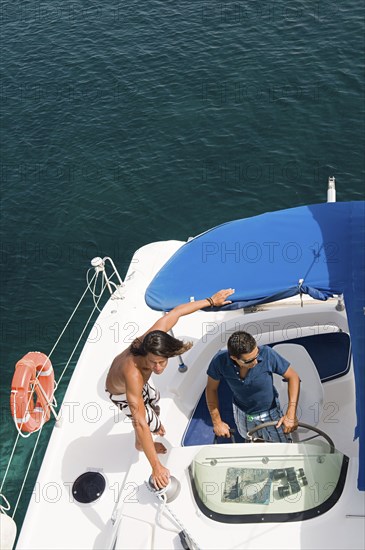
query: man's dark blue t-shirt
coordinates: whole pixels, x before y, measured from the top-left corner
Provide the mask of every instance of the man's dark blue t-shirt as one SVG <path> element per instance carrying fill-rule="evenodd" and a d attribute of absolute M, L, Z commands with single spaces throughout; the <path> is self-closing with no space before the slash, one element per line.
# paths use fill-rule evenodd
<path fill-rule="evenodd" d="M 240 370 L 238 366 L 230 357 L 227 351 L 219 351 L 212 360 L 207 370 L 207 374 L 216 381 L 225 379 L 232 391 L 234 403 L 247 414 L 255 414 L 266 411 L 276 406 L 275 399 L 278 395 L 273 383 L 273 373 L 283 376 L 289 366 L 289 362 L 268 346 L 264 345 L 259 347 L 259 355 L 257 359 L 258 363 L 247 371 L 246 378 L 240 379 Z"/>

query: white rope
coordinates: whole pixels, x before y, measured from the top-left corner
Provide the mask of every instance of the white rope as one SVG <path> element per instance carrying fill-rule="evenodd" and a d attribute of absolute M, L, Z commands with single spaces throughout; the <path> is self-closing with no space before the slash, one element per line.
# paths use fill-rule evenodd
<path fill-rule="evenodd" d="M 20 436 L 26 438 L 36 432 L 31 432 L 26 435 L 21 432 L 21 426 L 20 429 L 15 421 L 18 434 L 14 443 L 4 476 L 1 485 L 0 490 L 0 494 L 4 486 L 14 455 Z M 80 305 L 86 294 L 90 289 L 88 284 L 80 299 L 74 309 L 66 324 L 51 350 L 47 358 L 51 356 L 67 328 Z M 38 444 L 39 438 L 43 428 L 44 422 L 43 422 L 38 430 L 38 434 L 34 449 L 26 472 L 13 515 L 14 516 L 17 507 L 26 481 L 33 458 L 35 450 Z M 72 353 L 73 354 L 89 322 L 91 317 L 95 310 L 95 307 L 90 315 L 79 339 Z M 55 380 L 55 391 L 70 362 L 71 358 L 67 363 L 57 383 Z M 29 404 L 34 392 L 34 387 L 29 398 L 27 409 Z M 44 366 L 43 365 L 39 372 L 40 374 Z M 54 396 L 55 403 L 57 407 L 57 402 Z M 15 401 L 15 392 L 12 392 L 14 396 Z"/>
<path fill-rule="evenodd" d="M 60 334 L 47 357 L 47 358 L 39 372 L 35 375 L 37 380 L 41 374 L 46 362 L 52 355 L 57 346 L 69 325 L 71 321 L 79 307 L 87 292 L 90 286 L 88 285 L 78 302 L 69 318 Z M 29 410 L 29 406 L 34 394 L 35 388 L 34 385 L 31 392 L 27 403 L 26 410 Z M 55 381 L 54 394 L 58 387 L 59 381 Z M 25 438 L 29 437 L 30 433 L 27 437 L 24 434 L 19 434 Z M 19 433 L 20 433 L 18 427 L 16 422 L 17 429 Z M 55 406 L 57 406 L 57 402 L 55 399 Z M 96 274 L 94 276 L 91 280 L 92 281 Z M 45 416 L 44 412 L 43 419 Z M 21 431 L 22 424 L 20 428 Z M 68 363 L 66 367 L 67 369 Z"/>
<path fill-rule="evenodd" d="M 23 421 L 20 428 L 18 425 L 16 414 L 16 393 L 19 393 L 15 390 L 12 390 L 11 394 L 13 395 L 13 399 L 14 403 L 13 405 L 14 411 L 13 419 L 19 436 L 23 438 L 27 438 L 31 436 L 33 432 L 29 432 L 28 434 L 23 434 L 21 430 L 21 428 L 26 421 L 24 419 Z M 28 404 L 26 410 L 28 410 L 28 408 L 30 400 L 29 399 Z"/>
<path fill-rule="evenodd" d="M 10 510 L 10 505 L 8 501 L 4 495 L 0 493 L 0 498 L 2 498 L 5 502 L 5 506 L 1 504 L 0 505 L 0 512 L 6 514 L 6 512 Z"/>
<path fill-rule="evenodd" d="M 99 312 L 102 311 L 98 308 L 97 303 L 99 303 L 94 300 L 97 298 L 100 300 L 101 296 L 105 289 L 105 284 L 104 286 L 99 294 L 96 293 L 96 286 L 99 274 L 99 270 L 94 273 L 94 277 L 89 282 L 88 275 L 92 268 L 88 268 L 90 269 L 87 272 L 86 277 L 88 288 L 91 293 L 93 297 L 93 301 L 95 306 L 98 310 Z M 93 288 L 91 288 L 90 284 L 92 283 L 93 279 L 95 279 Z"/>
<path fill-rule="evenodd" d="M 23 481 L 17 500 L 14 509 L 12 516 L 13 519 L 19 504 L 24 488 L 30 469 L 34 456 L 42 431 L 44 424 L 45 423 L 43 423 L 38 431 L 37 439 L 36 440 L 31 457 L 30 458 L 26 472 Z"/>
<path fill-rule="evenodd" d="M 75 307 L 65 326 L 60 335 L 56 341 L 48 356 L 50 358 L 52 354 L 59 342 L 64 333 L 72 319 L 80 305 L 87 292 L 90 288 L 87 286 L 79 301 Z M 95 278 L 96 274 L 94 274 Z"/>
<path fill-rule="evenodd" d="M 156 521 L 161 528 L 170 531 L 174 532 L 178 534 L 182 531 L 185 532 L 194 546 L 194 550 L 201 550 L 197 543 L 180 520 L 167 504 L 167 499 L 166 494 L 160 492 L 158 493 L 150 487 L 149 483 L 145 481 L 145 484 L 148 490 L 151 492 L 161 501 L 160 508 L 157 515 Z M 175 522 L 179 526 L 180 531 L 176 531 L 176 529 L 172 529 L 167 527 L 160 522 L 161 517 L 165 509 L 167 510 Z"/>
<path fill-rule="evenodd" d="M 93 270 L 93 268 L 89 268 L 86 273 L 86 277 L 87 287 L 89 291 L 93 294 L 93 290 L 90 286 L 90 285 L 95 277 L 97 278 L 98 276 L 98 272 L 96 271 L 94 271 L 94 275 L 90 282 L 88 276 L 89 276 L 89 272 Z"/>
<path fill-rule="evenodd" d="M 179 526 L 183 532 L 184 531 L 187 534 L 190 540 L 194 545 L 194 550 L 200 550 L 200 548 L 195 540 L 192 536 L 187 529 L 173 512 L 166 502 L 165 506 L 168 511 L 175 521 Z"/>
<path fill-rule="evenodd" d="M 57 386 L 59 384 L 61 380 L 64 375 L 66 370 L 68 367 L 81 339 L 82 338 L 91 319 L 95 311 L 95 309 L 98 309 L 98 305 L 97 305 L 100 300 L 105 289 L 105 284 L 98 299 L 98 300 L 95 305 L 81 333 L 79 338 L 76 343 L 66 364 L 57 382 Z"/>
<path fill-rule="evenodd" d="M 93 296 L 94 304 L 100 313 L 101 311 L 97 305 L 95 298 L 100 298 L 104 291 L 106 286 L 108 286 L 110 292 L 112 295 L 112 291 L 111 287 L 115 287 L 114 288 L 116 292 L 120 290 L 120 288 L 123 284 L 121 280 L 118 272 L 110 258 L 106 257 L 104 260 L 108 259 L 112 263 L 113 269 L 112 273 L 108 277 L 105 270 L 97 270 L 93 288 L 90 287 L 92 281 L 88 281 L 88 275 L 92 268 L 89 268 L 86 274 L 86 278 L 88 287 Z M 99 273 L 102 273 L 102 280 L 104 281 L 104 285 L 98 295 L 96 291 L 96 286 L 98 278 Z M 121 284 L 119 286 L 111 280 L 111 279 L 115 274 Z"/>
<path fill-rule="evenodd" d="M 52 401 L 50 401 L 48 396 L 45 391 L 43 387 L 39 382 L 38 385 L 39 389 L 43 396 L 50 410 L 53 414 L 57 422 L 59 418 L 56 411 L 55 412 L 55 407 L 59 406 L 58 405 L 54 395 L 55 388 L 53 391 L 53 396 Z M 46 410 L 44 410 L 43 418 L 44 418 L 46 414 Z"/>
<path fill-rule="evenodd" d="M 173 529 L 175 528 L 170 528 L 164 525 L 161 520 L 166 506 L 167 500 L 166 495 L 162 494 L 160 497 L 162 501 L 161 505 L 159 506 L 159 510 L 157 515 L 156 522 L 162 529 L 167 530 L 173 532 L 177 534 L 181 531 L 181 528 L 177 522 L 177 524 L 179 528 L 179 530 Z"/>
<path fill-rule="evenodd" d="M 18 434 L 15 441 L 7 466 L 3 480 L 0 487 L 0 494 L 2 490 L 7 476 L 8 472 L 17 444 L 19 438 L 19 434 Z"/>

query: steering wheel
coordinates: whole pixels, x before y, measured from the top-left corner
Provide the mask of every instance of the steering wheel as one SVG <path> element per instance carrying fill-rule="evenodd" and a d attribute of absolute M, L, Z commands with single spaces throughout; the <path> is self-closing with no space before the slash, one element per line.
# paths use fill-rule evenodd
<path fill-rule="evenodd" d="M 330 454 L 333 454 L 335 451 L 335 447 L 334 443 L 328 434 L 324 432 L 316 427 L 302 422 L 298 422 L 298 427 L 302 427 L 313 431 L 319 435 L 313 437 L 322 436 L 326 440 L 330 447 Z M 262 429 L 271 426 L 276 426 L 277 421 L 269 421 L 257 426 L 253 428 L 247 432 L 247 436 L 252 442 L 261 441 L 265 441 L 260 438 L 252 438 L 253 434 Z M 309 440 L 307 439 L 305 440 L 299 441 L 299 443 Z M 269 440 L 264 442 L 270 442 Z M 314 439 L 313 438 L 308 439 Z"/>

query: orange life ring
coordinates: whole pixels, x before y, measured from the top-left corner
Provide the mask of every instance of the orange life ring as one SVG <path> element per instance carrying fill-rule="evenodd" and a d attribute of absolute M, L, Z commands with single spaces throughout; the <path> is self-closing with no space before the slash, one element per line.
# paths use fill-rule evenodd
<path fill-rule="evenodd" d="M 20 360 L 16 364 L 12 382 L 10 402 L 10 407 L 12 416 L 19 429 L 25 432 L 32 432 L 36 431 L 46 422 L 50 419 L 50 408 L 49 403 L 53 400 L 54 386 L 54 372 L 51 362 L 47 356 L 40 352 L 29 352 Z M 36 399 L 35 403 L 32 393 L 36 393 Z"/>

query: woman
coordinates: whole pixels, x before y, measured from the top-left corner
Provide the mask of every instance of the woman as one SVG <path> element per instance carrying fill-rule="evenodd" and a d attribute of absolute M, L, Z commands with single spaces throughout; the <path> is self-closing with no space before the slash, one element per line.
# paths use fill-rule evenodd
<path fill-rule="evenodd" d="M 218 307 L 231 303 L 227 298 L 234 293 L 234 289 L 225 289 L 216 293 L 211 297 L 201 300 L 187 303 L 177 306 L 159 320 L 144 334 L 133 341 L 131 345 L 114 359 L 107 376 L 106 389 L 113 403 L 120 408 L 127 417 L 131 418 L 135 433 L 135 445 L 138 450 L 143 450 L 152 467 L 152 479 L 156 487 L 161 488 L 167 485 L 169 480 L 169 470 L 162 465 L 157 457 L 159 453 L 165 454 L 167 450 L 163 444 L 153 441 L 151 433 L 158 435 L 165 435 L 165 430 L 160 420 L 158 402 L 159 394 L 149 382 L 152 373 L 159 375 L 163 373 L 168 363 L 168 358 L 180 355 L 191 348 L 192 344 L 183 342 L 167 334 L 181 317 L 208 307 Z"/>

